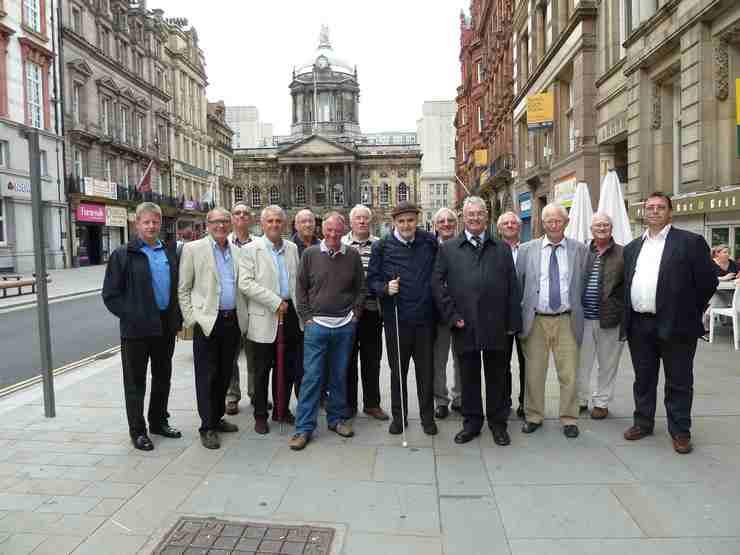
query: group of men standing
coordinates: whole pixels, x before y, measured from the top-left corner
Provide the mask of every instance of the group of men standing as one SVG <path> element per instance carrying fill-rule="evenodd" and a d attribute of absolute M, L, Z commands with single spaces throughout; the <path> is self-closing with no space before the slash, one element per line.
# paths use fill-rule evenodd
<path fill-rule="evenodd" d="M 151 360 L 152 390 L 148 415 L 148 432 L 174 438 L 182 434 L 169 425 L 167 410 L 175 335 L 181 324 L 193 327 L 194 375 L 202 445 L 213 450 L 220 447 L 219 434 L 239 431 L 224 415 L 237 413 L 241 396 L 238 361 L 242 349 L 247 359 L 248 388 L 257 434 L 269 433 L 268 417 L 296 425 L 289 446 L 300 451 L 312 440 L 324 387 L 328 429 L 343 437 L 354 436 L 352 421 L 358 410 L 358 381 L 361 372 L 363 412 L 381 421 L 390 419 L 381 407 L 379 377 L 384 329 L 391 373 L 391 434 L 400 434 L 408 424 L 407 374 L 413 358 L 422 430 L 429 435 L 437 434 L 435 419 L 447 418 L 450 408 L 462 413 L 463 425 L 454 442 L 465 443 L 478 436 L 486 419 L 497 446 L 511 443 L 507 428 L 512 402 L 511 358 L 516 345 L 520 382 L 517 415 L 524 419 L 523 433 L 534 433 L 545 419 L 545 385 L 550 354 L 554 357 L 560 388 L 559 418 L 566 438 L 577 438 L 579 412 L 590 409 L 593 420 L 607 417 L 624 339 L 628 341 L 635 371 L 635 424 L 624 433 L 627 440 L 637 440 L 653 432 L 659 364 L 662 360 L 666 377 L 665 403 L 675 451 L 690 452 L 690 416 L 696 339 L 702 335 L 701 314 L 717 283 L 706 243 L 700 236 L 671 227 L 671 200 L 656 192 L 645 201 L 647 232 L 624 249 L 613 241 L 609 216 L 596 213 L 592 225 L 593 240 L 588 246 L 563 236 L 569 217 L 562 205 L 548 204 L 541 213 L 545 236 L 520 245 L 521 220 L 510 211 L 497 220 L 498 240 L 488 234 L 489 215 L 484 200 L 469 196 L 462 207 L 463 231 L 457 234 L 457 215 L 443 208 L 434 216 L 435 234 L 418 228 L 418 207 L 404 202 L 393 208 L 393 230 L 380 240 L 369 233 L 371 210 L 359 204 L 350 211 L 350 232 L 341 213 L 329 212 L 322 221 L 323 240 L 315 237 L 315 216 L 306 209 L 296 214 L 293 240 L 282 239 L 287 217 L 280 206 L 269 206 L 261 212 L 262 237 L 251 237 L 249 208 L 238 202 L 231 213 L 219 207 L 207 213 L 207 237 L 186 244 L 180 254 L 160 243 L 161 210 L 152 203 L 141 203 L 136 212 L 137 237 L 111 255 L 102 295 L 109 310 L 120 318 L 126 409 L 133 446 L 153 450 L 143 415 L 147 362 Z M 451 347 L 455 376 L 448 392 L 446 369 Z M 295 417 L 288 408 L 292 392 L 297 400 Z M 481 368 L 485 377 L 485 412 L 481 392 Z M 281 380 L 274 379 L 278 360 L 282 363 Z M 271 373 L 273 404 L 267 398 Z M 595 359 L 599 364 L 594 381 L 591 375 Z"/>

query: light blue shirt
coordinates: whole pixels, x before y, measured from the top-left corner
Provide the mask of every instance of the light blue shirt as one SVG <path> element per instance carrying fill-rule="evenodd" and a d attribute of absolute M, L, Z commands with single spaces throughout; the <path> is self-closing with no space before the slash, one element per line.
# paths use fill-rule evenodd
<path fill-rule="evenodd" d="M 141 240 L 141 250 L 146 256 L 148 260 L 152 281 L 152 288 L 154 293 L 155 301 L 160 311 L 166 310 L 170 302 L 170 269 L 169 264 L 163 244 L 158 240 L 156 245 L 153 247 Z"/>
<path fill-rule="evenodd" d="M 287 268 L 285 261 L 285 246 L 284 241 L 278 249 L 267 237 L 263 238 L 276 265 L 278 272 L 280 295 L 283 300 L 290 300 L 289 279 Z"/>
<path fill-rule="evenodd" d="M 221 248 L 216 241 L 211 238 L 215 261 L 220 283 L 219 310 L 234 310 L 236 307 L 236 288 L 235 271 L 230 249 L 227 241 L 225 250 Z"/>

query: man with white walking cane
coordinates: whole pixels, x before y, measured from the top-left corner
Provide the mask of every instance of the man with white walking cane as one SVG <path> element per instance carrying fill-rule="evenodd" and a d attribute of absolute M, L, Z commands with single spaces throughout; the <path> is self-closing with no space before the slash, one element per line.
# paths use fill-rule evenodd
<path fill-rule="evenodd" d="M 401 202 L 393 210 L 394 229 L 387 236 L 373 244 L 368 270 L 368 289 L 381 300 L 384 316 L 384 326 L 389 363 L 391 367 L 391 390 L 392 420 L 388 433 L 396 435 L 405 432 L 408 417 L 407 378 L 410 360 L 414 360 L 418 399 L 422 426 L 425 434 L 434 436 L 438 431 L 434 419 L 433 383 L 434 379 L 433 350 L 436 322 L 436 317 L 431 288 L 431 280 L 437 249 L 437 241 L 434 235 L 417 227 L 419 210 L 413 203 Z"/>

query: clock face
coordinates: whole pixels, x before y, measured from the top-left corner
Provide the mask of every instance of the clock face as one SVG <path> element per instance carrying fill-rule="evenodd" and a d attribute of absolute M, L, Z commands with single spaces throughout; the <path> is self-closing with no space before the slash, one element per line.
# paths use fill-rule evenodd
<path fill-rule="evenodd" d="M 326 69 L 329 65 L 329 63 L 326 57 L 322 56 L 320 56 L 317 60 L 317 64 L 320 69 Z"/>

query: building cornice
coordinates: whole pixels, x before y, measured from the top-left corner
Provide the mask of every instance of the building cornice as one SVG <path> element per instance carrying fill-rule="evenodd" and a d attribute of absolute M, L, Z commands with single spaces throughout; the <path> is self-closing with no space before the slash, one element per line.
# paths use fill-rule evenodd
<path fill-rule="evenodd" d="M 598 88 L 603 84 L 610 78 L 624 68 L 626 61 L 626 56 L 624 56 L 616 63 L 601 75 L 595 82 L 595 86 Z"/>
<path fill-rule="evenodd" d="M 148 93 L 153 95 L 163 102 L 168 102 L 173 99 L 167 92 L 149 83 L 109 57 L 104 54 L 98 48 L 76 33 L 69 27 L 63 25 L 62 30 L 63 38 L 68 41 L 74 43 L 79 47 L 84 49 L 90 55 L 107 66 L 111 70 L 116 72 Z"/>

